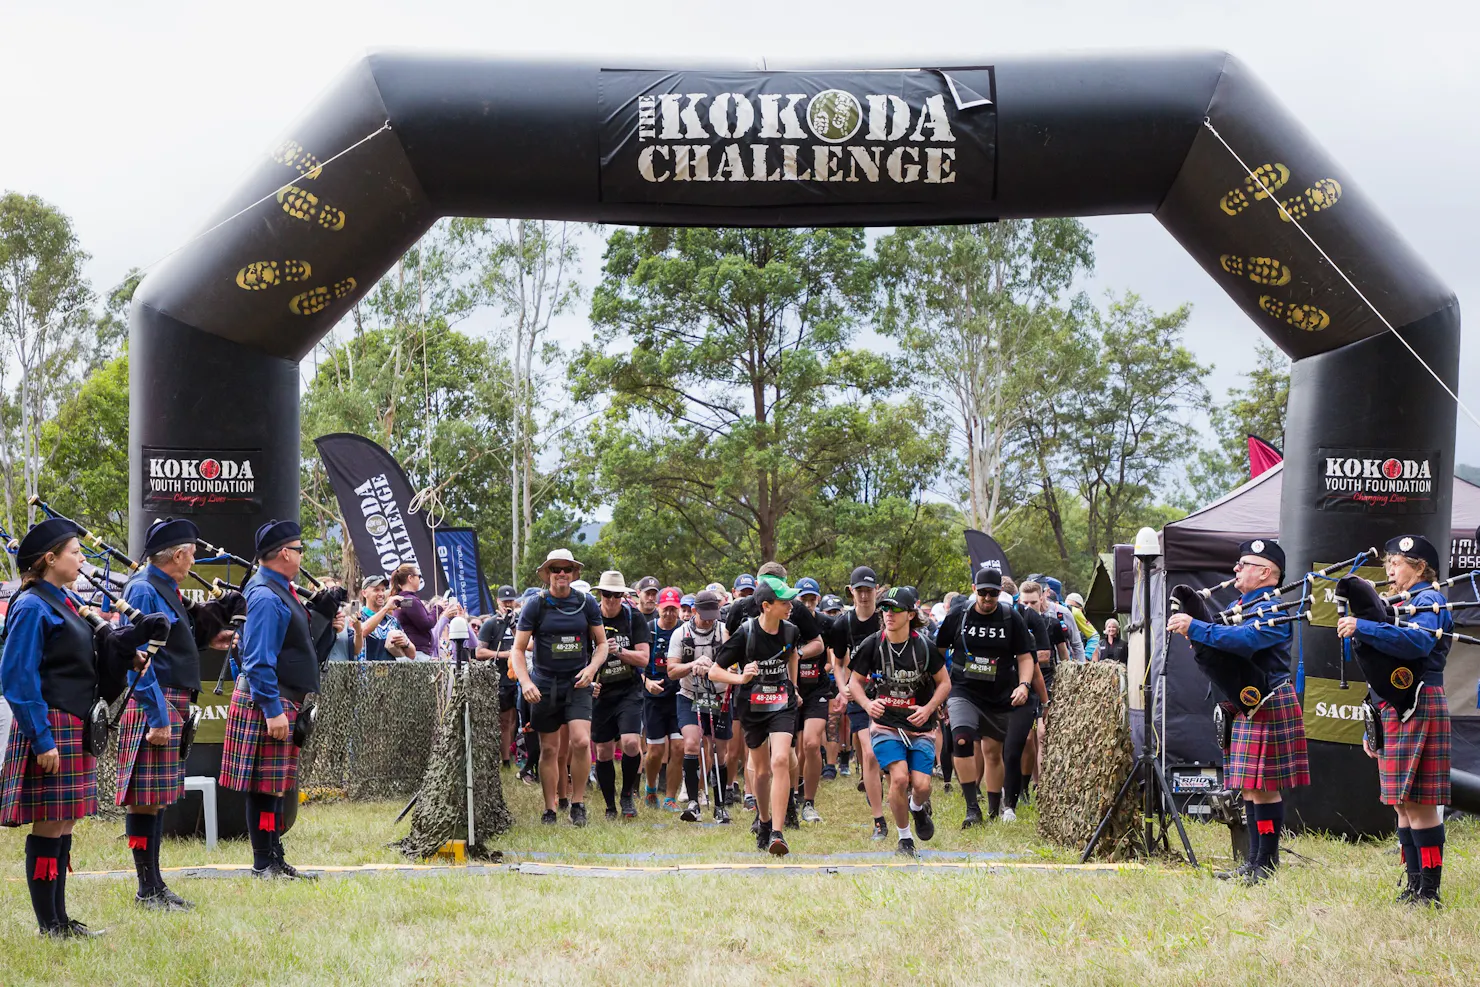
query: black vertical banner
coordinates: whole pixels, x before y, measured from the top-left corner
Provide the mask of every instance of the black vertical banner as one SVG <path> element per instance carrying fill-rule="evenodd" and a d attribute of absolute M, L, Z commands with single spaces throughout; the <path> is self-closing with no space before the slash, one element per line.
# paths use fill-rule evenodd
<path fill-rule="evenodd" d="M 430 598 L 446 582 L 437 569 L 432 534 L 422 516 L 409 510 L 413 493 L 406 473 L 386 450 L 363 436 L 347 433 L 336 433 L 314 439 L 332 485 L 363 573 L 388 575 L 403 564 L 417 565 L 423 576 L 422 598 Z"/>
<path fill-rule="evenodd" d="M 971 573 L 973 577 L 977 570 L 985 565 L 998 569 L 1004 577 L 1011 577 L 1012 573 L 1004 551 L 992 537 L 976 529 L 965 529 L 965 537 L 970 561 Z"/>

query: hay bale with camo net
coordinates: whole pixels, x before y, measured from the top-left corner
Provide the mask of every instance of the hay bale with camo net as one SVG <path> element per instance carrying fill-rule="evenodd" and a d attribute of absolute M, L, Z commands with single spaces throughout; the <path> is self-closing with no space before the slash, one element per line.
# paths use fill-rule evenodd
<path fill-rule="evenodd" d="M 1053 701 L 1048 710 L 1045 747 L 1037 798 L 1039 834 L 1057 844 L 1078 849 L 1087 844 L 1104 813 L 1108 811 L 1133 762 L 1133 744 L 1128 723 L 1125 666 L 1113 662 L 1061 664 L 1057 671 Z M 1098 845 L 1096 855 L 1113 859 L 1126 856 L 1128 835 L 1140 824 L 1139 805 L 1129 798 L 1123 802 Z"/>
<path fill-rule="evenodd" d="M 448 668 L 453 677 L 450 700 L 442 711 L 439 729 L 427 762 L 408 836 L 394 845 L 413 858 L 428 858 L 449 840 L 467 838 L 467 788 L 463 706 L 468 700 L 463 678 Z M 490 838 L 510 830 L 514 820 L 504 801 L 500 773 L 502 742 L 499 729 L 498 675 L 496 667 L 480 665 L 471 668 L 471 717 L 475 840 L 466 848 L 470 857 L 485 858 L 492 855 L 485 844 Z"/>

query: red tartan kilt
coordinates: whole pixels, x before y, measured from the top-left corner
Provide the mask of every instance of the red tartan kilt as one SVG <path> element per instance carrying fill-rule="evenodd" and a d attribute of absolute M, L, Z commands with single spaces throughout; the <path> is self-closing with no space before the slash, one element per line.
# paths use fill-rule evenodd
<path fill-rule="evenodd" d="M 284 792 L 292 786 L 296 777 L 298 749 L 292 742 L 291 732 L 296 722 L 298 704 L 286 699 L 281 700 L 284 712 L 287 716 L 290 735 L 287 741 L 276 741 L 268 735 L 265 716 L 262 710 L 250 705 L 251 695 L 240 687 L 234 691 L 228 713 L 219 777 L 221 787 L 240 791 L 276 794 Z"/>
<path fill-rule="evenodd" d="M 1276 791 L 1310 784 L 1309 769 L 1302 711 L 1293 685 L 1288 681 L 1275 690 L 1251 719 L 1239 714 L 1235 716 L 1229 748 L 1225 755 L 1225 787 L 1230 789 Z"/>
<path fill-rule="evenodd" d="M 14 827 L 41 821 L 75 820 L 97 813 L 96 759 L 82 749 L 83 728 L 81 719 L 56 709 L 48 709 L 48 723 L 60 757 L 59 770 L 50 774 L 43 773 L 33 753 L 30 741 L 24 737 L 18 724 L 13 725 L 0 776 L 0 825 Z"/>
<path fill-rule="evenodd" d="M 1451 725 L 1446 696 L 1442 689 L 1424 684 L 1420 690 L 1417 708 L 1406 724 L 1401 722 L 1397 713 L 1386 701 L 1379 704 L 1383 728 L 1384 748 L 1379 758 L 1381 802 L 1394 806 L 1402 802 L 1430 805 L 1447 805 L 1451 795 Z"/>
<path fill-rule="evenodd" d="M 184 763 L 179 756 L 179 746 L 183 724 L 189 713 L 190 693 L 185 690 L 164 688 L 170 724 L 170 742 L 163 746 L 156 746 L 143 740 L 148 728 L 145 713 L 136 698 L 131 698 L 120 725 L 118 739 L 116 805 L 170 805 L 182 796 L 185 773 Z"/>

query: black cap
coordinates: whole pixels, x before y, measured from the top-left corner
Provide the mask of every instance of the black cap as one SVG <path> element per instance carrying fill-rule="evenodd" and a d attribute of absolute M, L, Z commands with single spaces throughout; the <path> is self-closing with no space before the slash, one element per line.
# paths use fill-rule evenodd
<path fill-rule="evenodd" d="M 877 604 L 879 609 L 884 610 L 915 611 L 919 603 L 918 593 L 914 587 L 906 586 L 892 586 Z"/>
<path fill-rule="evenodd" d="M 256 557 L 260 559 L 276 549 L 301 538 L 301 528 L 297 521 L 272 519 L 257 529 L 255 544 Z"/>
<path fill-rule="evenodd" d="M 849 582 L 850 588 L 867 587 L 877 587 L 877 578 L 873 569 L 867 566 L 859 566 L 853 570 Z"/>
<path fill-rule="evenodd" d="M 1241 543 L 1238 549 L 1239 556 L 1250 555 L 1264 559 L 1276 567 L 1283 577 L 1286 561 L 1284 552 L 1277 542 L 1271 539 L 1253 539 Z"/>
<path fill-rule="evenodd" d="M 657 590 L 661 589 L 659 580 L 653 576 L 645 576 L 638 580 L 633 589 L 639 593 L 644 592 L 650 589 Z"/>
<path fill-rule="evenodd" d="M 177 519 L 171 517 L 157 520 L 147 529 L 143 553 L 147 556 L 179 546 L 196 542 L 200 537 L 199 528 L 189 519 Z"/>
<path fill-rule="evenodd" d="M 977 571 L 974 578 L 974 588 L 984 588 L 988 587 L 1000 589 L 1002 585 L 1002 577 L 1000 569 L 989 565 L 983 565 Z"/>
<path fill-rule="evenodd" d="M 20 541 L 16 556 L 17 567 L 22 573 L 28 570 L 47 553 L 56 549 L 71 539 L 80 536 L 82 530 L 73 522 L 64 518 L 48 518 L 41 521 L 31 528 Z"/>
<path fill-rule="evenodd" d="M 718 617 L 721 609 L 721 599 L 718 593 L 711 590 L 706 589 L 696 594 L 693 608 L 696 614 L 703 620 L 713 620 Z"/>
<path fill-rule="evenodd" d="M 1423 535 L 1411 534 L 1396 537 L 1386 542 L 1383 549 L 1386 554 L 1394 554 L 1424 561 L 1437 572 L 1439 565 L 1439 555 L 1435 546 Z"/>
<path fill-rule="evenodd" d="M 835 595 L 830 594 L 822 597 L 818 609 L 825 613 L 841 612 L 844 608 L 841 598 Z"/>
<path fill-rule="evenodd" d="M 503 585 L 498 587 L 496 595 L 498 601 L 513 601 L 518 599 L 518 595 L 511 585 Z"/>

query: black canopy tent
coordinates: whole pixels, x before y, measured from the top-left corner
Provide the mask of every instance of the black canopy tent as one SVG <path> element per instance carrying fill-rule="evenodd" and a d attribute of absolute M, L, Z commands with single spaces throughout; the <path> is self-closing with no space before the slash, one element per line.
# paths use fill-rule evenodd
<path fill-rule="evenodd" d="M 1162 729 L 1165 702 L 1163 742 L 1168 766 L 1210 765 L 1221 768 L 1222 761 L 1212 728 L 1212 710 L 1216 702 L 1205 675 L 1197 668 L 1185 637 L 1165 635 L 1166 599 L 1171 588 L 1182 583 L 1196 588 L 1213 587 L 1229 578 L 1241 542 L 1256 538 L 1277 538 L 1284 469 L 1277 466 L 1185 518 L 1167 525 L 1161 533 L 1163 554 L 1153 574 L 1153 676 L 1160 676 L 1163 653 L 1167 662 L 1164 699 L 1158 698 L 1154 710 L 1157 730 Z M 1446 672 L 1446 692 L 1453 717 L 1453 767 L 1480 773 L 1480 712 L 1477 708 L 1477 685 L 1480 681 L 1480 648 L 1457 643 L 1450 652 Z M 1456 477 L 1453 481 L 1451 571 L 1472 569 L 1473 537 L 1480 522 L 1480 487 Z M 1392 828 L 1392 814 L 1378 803 L 1376 767 L 1373 761 L 1370 773 L 1356 775 L 1352 783 L 1370 785 L 1351 805 L 1371 808 L 1355 816 L 1347 809 L 1357 831 L 1379 833 Z M 1315 637 L 1335 635 L 1329 628 L 1298 625 L 1291 657 L 1303 692 L 1300 658 Z M 1347 669 L 1351 684 L 1349 704 L 1357 704 L 1365 693 L 1359 668 L 1353 663 Z M 1141 658 L 1139 648 L 1131 647 L 1132 681 L 1139 682 Z M 1237 597 L 1231 588 L 1216 593 L 1214 601 L 1225 605 Z M 1448 592 L 1451 599 L 1469 598 L 1470 588 L 1466 583 Z M 1320 704 L 1305 702 L 1308 733 Z M 1455 611 L 1456 621 L 1480 619 L 1474 611 Z M 1347 558 L 1369 546 L 1353 544 Z M 1293 570 L 1284 577 L 1288 583 L 1300 575 Z M 1307 805 L 1308 814 L 1319 819 L 1320 812 Z M 1291 802 L 1300 812 L 1299 794 Z"/>

